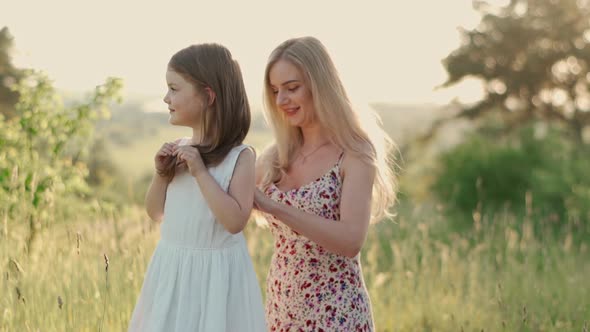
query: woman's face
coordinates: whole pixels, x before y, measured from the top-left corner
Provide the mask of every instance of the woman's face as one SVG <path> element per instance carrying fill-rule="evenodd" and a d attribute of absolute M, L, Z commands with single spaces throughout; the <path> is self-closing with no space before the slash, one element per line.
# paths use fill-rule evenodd
<path fill-rule="evenodd" d="M 183 76 L 169 68 L 166 73 L 166 79 L 168 87 L 168 91 L 164 98 L 164 102 L 168 105 L 170 116 L 169 122 L 173 125 L 185 126 L 195 128 L 200 124 L 202 113 L 206 109 L 203 97 L 197 91 L 193 84 L 184 78 Z"/>
<path fill-rule="evenodd" d="M 281 59 L 270 68 L 269 77 L 270 88 L 273 93 L 275 101 L 278 111 L 283 112 L 292 126 L 303 127 L 311 125 L 313 121 L 313 116 L 315 112 L 312 93 L 305 80 L 303 74 L 300 69 L 289 61 Z"/>

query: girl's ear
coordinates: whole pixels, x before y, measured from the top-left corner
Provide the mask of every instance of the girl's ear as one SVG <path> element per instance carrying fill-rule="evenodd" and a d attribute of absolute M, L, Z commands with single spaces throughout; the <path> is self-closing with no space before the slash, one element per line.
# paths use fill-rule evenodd
<path fill-rule="evenodd" d="M 205 90 L 207 94 L 208 98 L 208 106 L 210 106 L 215 102 L 216 96 L 215 92 L 209 87 L 205 87 Z"/>

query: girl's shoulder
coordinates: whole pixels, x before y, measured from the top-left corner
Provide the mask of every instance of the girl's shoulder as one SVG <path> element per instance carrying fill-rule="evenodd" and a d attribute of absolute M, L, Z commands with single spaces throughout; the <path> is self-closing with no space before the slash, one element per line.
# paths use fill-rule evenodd
<path fill-rule="evenodd" d="M 251 168 L 253 174 L 254 170 L 255 156 L 253 148 L 248 145 L 241 144 L 234 147 L 229 151 L 222 162 L 213 168 L 215 174 L 222 176 L 221 185 L 226 191 L 229 187 L 230 182 L 236 172 L 236 168 L 241 167 Z"/>
<path fill-rule="evenodd" d="M 231 169 L 233 169 L 238 161 L 243 158 L 240 156 L 247 155 L 251 155 L 253 160 L 255 160 L 256 153 L 253 147 L 249 145 L 245 144 L 240 144 L 233 147 L 226 155 L 222 163 L 223 164 L 229 164 Z"/>
<path fill-rule="evenodd" d="M 231 157 L 235 158 L 237 160 L 243 158 L 249 158 L 253 157 L 254 161 L 256 157 L 256 152 L 254 148 L 252 146 L 245 144 L 239 144 L 231 149 L 226 158 Z"/>

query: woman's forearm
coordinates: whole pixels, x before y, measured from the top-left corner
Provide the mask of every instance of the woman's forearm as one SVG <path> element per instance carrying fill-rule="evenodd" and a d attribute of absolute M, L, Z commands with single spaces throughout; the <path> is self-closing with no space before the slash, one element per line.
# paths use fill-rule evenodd
<path fill-rule="evenodd" d="M 329 251 L 333 253 L 349 257 L 354 257 L 359 253 L 366 238 L 366 226 L 358 221 L 349 220 L 344 220 L 336 221 L 308 213 L 293 207 L 276 202 L 270 201 L 266 209 L 271 214 L 295 231 L 313 241 Z"/>

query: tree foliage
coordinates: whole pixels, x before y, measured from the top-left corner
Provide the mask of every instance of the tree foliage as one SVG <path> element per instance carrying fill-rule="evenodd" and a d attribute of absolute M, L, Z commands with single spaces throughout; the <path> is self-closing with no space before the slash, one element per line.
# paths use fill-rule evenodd
<path fill-rule="evenodd" d="M 57 206 L 68 201 L 68 197 L 83 197 L 90 193 L 87 181 L 88 168 L 85 162 L 88 153 L 93 153 L 87 149 L 92 143 L 91 137 L 96 120 L 108 113 L 108 106 L 111 102 L 120 100 L 120 90 L 123 84 L 119 79 L 109 78 L 104 85 L 98 86 L 86 100 L 75 105 L 65 106 L 49 80 L 43 73 L 28 70 L 23 72 L 23 77 L 11 87 L 19 96 L 13 117 L 3 118 L 0 114 L 0 205 L 3 209 L 0 213 L 4 214 L 6 219 L 30 223 L 31 237 L 42 222 L 51 220 L 51 216 Z M 5 232 L 8 226 L 4 224 Z"/>
<path fill-rule="evenodd" d="M 458 116 L 474 119 L 491 112 L 499 113 L 511 129 L 539 119 L 565 125 L 577 140 L 583 140 L 584 128 L 590 125 L 590 0 L 512 0 L 504 7 L 495 7 L 483 1 L 474 1 L 474 7 L 483 15 L 480 24 L 473 30 L 462 30 L 463 44 L 444 59 L 443 63 L 448 73 L 448 79 L 443 86 L 452 86 L 467 77 L 475 77 L 481 79 L 486 87 L 485 96 L 480 102 L 463 110 Z"/>
<path fill-rule="evenodd" d="M 13 67 L 11 54 L 13 45 L 13 39 L 7 27 L 5 27 L 0 30 L 0 114 L 2 114 L 6 117 L 13 117 L 15 111 L 14 107 L 18 99 L 18 92 L 10 87 L 23 76 L 22 70 Z"/>

